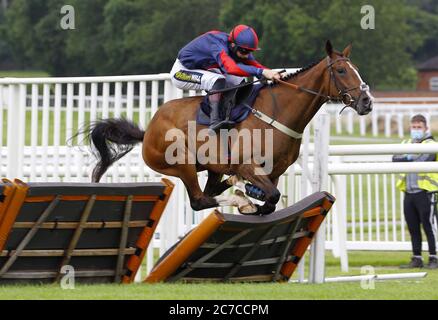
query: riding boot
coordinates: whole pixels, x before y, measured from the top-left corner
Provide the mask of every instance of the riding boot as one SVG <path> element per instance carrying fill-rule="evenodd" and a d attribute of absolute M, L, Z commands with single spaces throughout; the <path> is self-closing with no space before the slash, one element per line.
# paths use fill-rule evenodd
<path fill-rule="evenodd" d="M 226 106 L 223 105 L 223 102 L 221 98 L 221 101 L 209 105 L 211 106 L 210 124 L 209 128 L 214 131 L 215 131 L 222 128 L 229 128 L 229 126 L 235 124 L 235 123 L 223 118 L 225 117 L 224 113 L 226 113 Z"/>
<path fill-rule="evenodd" d="M 223 116 L 224 112 L 223 107 L 223 100 L 224 93 L 217 93 L 215 94 L 209 95 L 209 102 L 211 110 L 210 119 L 210 124 L 209 128 L 214 131 L 219 129 L 224 125 Z M 213 91 L 218 90 L 224 89 L 226 86 L 225 78 L 217 80 L 212 89 Z"/>
<path fill-rule="evenodd" d="M 221 123 L 222 118 L 221 117 L 221 113 L 219 108 L 220 106 L 220 98 L 221 94 L 216 94 L 209 97 L 209 102 L 211 110 L 210 117 L 210 124 L 209 128 L 213 130 L 216 130 L 216 126 Z M 219 98 L 217 97 L 212 97 L 215 96 L 219 96 Z"/>

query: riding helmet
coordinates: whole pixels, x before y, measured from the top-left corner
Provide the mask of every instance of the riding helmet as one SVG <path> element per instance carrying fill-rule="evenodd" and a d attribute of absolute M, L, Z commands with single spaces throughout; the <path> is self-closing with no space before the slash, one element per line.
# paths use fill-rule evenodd
<path fill-rule="evenodd" d="M 258 45 L 258 37 L 254 29 L 246 25 L 236 25 L 231 31 L 229 35 L 229 41 L 236 44 L 236 46 L 247 49 L 252 51 L 259 50 Z"/>

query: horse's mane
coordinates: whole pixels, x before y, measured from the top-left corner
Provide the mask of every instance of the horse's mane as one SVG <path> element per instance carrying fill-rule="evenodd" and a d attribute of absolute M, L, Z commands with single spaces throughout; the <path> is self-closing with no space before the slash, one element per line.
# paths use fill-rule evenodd
<path fill-rule="evenodd" d="M 287 74 L 284 78 L 283 76 L 283 80 L 290 80 L 290 79 L 295 77 L 300 74 L 307 71 L 315 66 L 321 62 L 319 61 L 317 61 L 312 63 L 292 73 Z M 332 52 L 341 57 L 343 57 L 343 53 L 339 52 L 340 51 L 332 50 L 334 51 Z"/>
<path fill-rule="evenodd" d="M 307 71 L 317 65 L 321 61 L 317 61 L 310 64 L 292 73 L 287 74 L 284 78 L 286 80 L 290 80 L 290 79 L 295 77 L 300 74 Z"/>
<path fill-rule="evenodd" d="M 317 61 L 312 63 L 292 73 L 289 73 L 281 79 L 286 81 L 291 79 L 299 75 L 300 74 L 305 72 L 309 70 L 321 62 L 319 61 Z M 277 83 L 270 83 L 271 88 L 273 86 L 275 86 L 279 84 Z"/>

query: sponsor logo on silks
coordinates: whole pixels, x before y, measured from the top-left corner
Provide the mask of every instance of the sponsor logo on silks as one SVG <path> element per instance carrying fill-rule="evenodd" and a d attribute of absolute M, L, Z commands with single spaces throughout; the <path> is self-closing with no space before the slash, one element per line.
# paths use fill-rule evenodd
<path fill-rule="evenodd" d="M 180 81 L 189 82 L 199 84 L 201 84 L 201 79 L 203 75 L 202 73 L 194 72 L 185 70 L 181 70 L 175 73 L 174 78 Z"/>

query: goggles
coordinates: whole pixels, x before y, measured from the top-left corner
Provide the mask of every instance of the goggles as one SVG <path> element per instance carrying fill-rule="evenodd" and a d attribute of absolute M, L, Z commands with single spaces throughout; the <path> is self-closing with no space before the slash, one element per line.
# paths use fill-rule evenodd
<path fill-rule="evenodd" d="M 250 54 L 253 51 L 242 47 L 237 47 L 237 51 L 244 55 Z"/>

